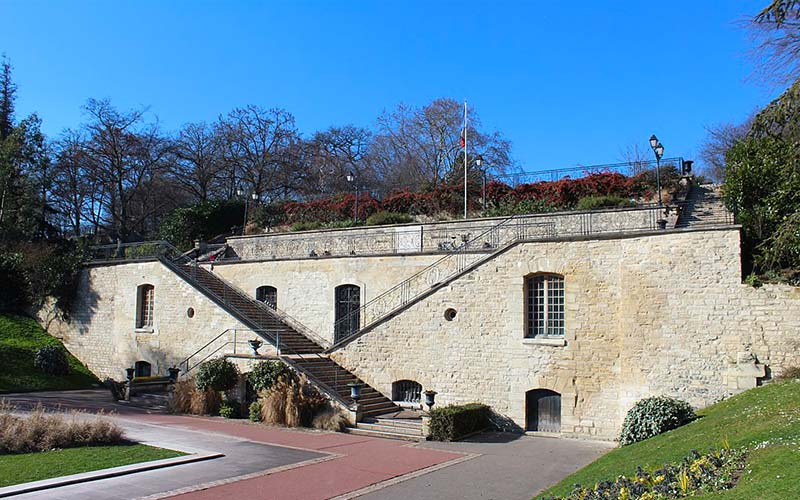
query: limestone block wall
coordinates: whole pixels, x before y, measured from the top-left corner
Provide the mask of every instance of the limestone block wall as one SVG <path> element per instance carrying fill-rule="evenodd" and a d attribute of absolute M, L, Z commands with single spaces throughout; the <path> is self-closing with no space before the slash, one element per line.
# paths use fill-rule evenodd
<path fill-rule="evenodd" d="M 333 343 L 333 327 L 335 320 L 335 287 L 345 284 L 355 284 L 361 288 L 361 304 L 366 302 L 439 259 L 438 255 L 422 255 L 361 257 L 249 262 L 237 262 L 213 265 L 212 271 L 254 298 L 256 289 L 264 284 L 277 288 L 277 307 L 296 319 L 323 338 Z"/>
<path fill-rule="evenodd" d="M 789 366 L 800 365 L 800 293 L 797 288 L 777 286 L 754 289 L 739 282 L 739 230 L 679 232 L 618 239 L 520 244 L 332 354 L 333 358 L 388 395 L 393 381 L 410 378 L 439 393 L 437 398 L 442 404 L 484 401 L 524 428 L 525 422 L 525 391 L 541 387 L 562 393 L 562 433 L 611 438 L 615 437 L 626 411 L 639 398 L 659 393 L 681 397 L 700 407 L 756 384 L 759 369 L 764 376 L 764 364 L 775 374 Z M 565 278 L 566 345 L 549 345 L 524 339 L 524 276 L 539 272 L 559 273 Z M 450 306 L 458 311 L 454 321 L 446 321 L 443 311 Z"/>
<path fill-rule="evenodd" d="M 339 256 L 399 254 L 443 251 L 478 237 L 508 218 L 500 217 L 388 226 L 322 230 L 284 233 L 274 233 L 228 238 L 227 243 L 241 260 L 262 260 L 307 258 L 310 254 Z M 520 217 L 501 234 L 501 238 L 516 235 L 521 224 L 527 225 L 526 236 L 530 238 L 538 238 L 618 231 L 635 231 L 655 228 L 660 212 L 658 208 L 628 208 L 585 212 L 567 212 L 536 214 Z"/>
<path fill-rule="evenodd" d="M 141 360 L 151 363 L 153 374 L 167 374 L 166 369 L 187 357 L 226 329 L 247 328 L 195 289 L 158 262 L 144 262 L 85 268 L 81 274 L 77 304 L 69 323 L 50 318 L 43 318 L 48 331 L 62 339 L 68 349 L 102 379 L 108 377 L 120 380 L 125 378 L 124 369 Z M 153 329 L 148 330 L 135 329 L 137 287 L 142 284 L 154 285 L 155 292 Z M 195 311 L 191 319 L 187 313 L 190 307 Z"/>

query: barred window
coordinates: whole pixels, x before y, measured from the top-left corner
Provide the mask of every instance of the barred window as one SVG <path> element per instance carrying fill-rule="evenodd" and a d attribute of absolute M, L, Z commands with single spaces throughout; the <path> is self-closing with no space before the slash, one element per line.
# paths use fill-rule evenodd
<path fill-rule="evenodd" d="M 526 316 L 527 322 L 525 334 L 526 338 L 543 337 L 564 337 L 564 280 L 562 276 L 551 274 L 539 274 L 526 278 Z"/>
<path fill-rule="evenodd" d="M 154 285 L 145 284 L 138 287 L 137 294 L 137 309 L 136 328 L 153 328 L 154 292 Z"/>
<path fill-rule="evenodd" d="M 277 290 L 275 287 L 267 285 L 257 287 L 256 292 L 256 300 L 265 303 L 273 309 L 277 309 Z"/>

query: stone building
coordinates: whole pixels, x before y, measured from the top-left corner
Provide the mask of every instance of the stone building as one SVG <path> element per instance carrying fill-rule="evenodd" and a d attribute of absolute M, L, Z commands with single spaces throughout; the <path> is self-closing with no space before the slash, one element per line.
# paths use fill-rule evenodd
<path fill-rule="evenodd" d="M 336 404 L 354 410 L 347 382 L 365 383 L 354 420 L 395 411 L 399 405 L 418 406 L 424 390 L 437 391 L 436 405 L 478 401 L 488 404 L 508 427 L 580 437 L 615 439 L 626 411 L 640 398 L 652 395 L 671 395 L 702 407 L 775 376 L 788 367 L 800 365 L 800 290 L 780 284 L 754 288 L 741 283 L 740 232 L 712 191 L 699 189 L 680 210 L 649 207 L 589 212 L 570 212 L 519 217 L 235 237 L 224 248 L 210 247 L 182 256 L 161 243 L 99 249 L 98 260 L 83 271 L 77 310 L 69 324 L 52 321 L 49 329 L 62 338 L 69 349 L 101 377 L 121 378 L 125 368 L 138 362 L 161 374 L 174 365 L 189 373 L 200 360 L 227 354 L 245 367 L 254 361 L 246 341 L 258 338 L 266 343 L 259 354 L 277 356 L 303 374 Z"/>

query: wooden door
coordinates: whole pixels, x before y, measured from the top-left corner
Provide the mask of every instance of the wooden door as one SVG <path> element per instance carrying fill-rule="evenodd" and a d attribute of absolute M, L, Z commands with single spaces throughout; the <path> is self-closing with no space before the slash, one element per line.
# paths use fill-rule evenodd
<path fill-rule="evenodd" d="M 335 293 L 336 308 L 335 309 L 335 342 L 349 337 L 360 329 L 360 288 L 356 285 L 342 285 L 336 288 Z"/>
<path fill-rule="evenodd" d="M 561 402 L 561 395 L 553 391 L 541 389 L 537 389 L 526 392 L 526 430 L 532 431 L 551 432 L 556 433 L 560 432 Z"/>

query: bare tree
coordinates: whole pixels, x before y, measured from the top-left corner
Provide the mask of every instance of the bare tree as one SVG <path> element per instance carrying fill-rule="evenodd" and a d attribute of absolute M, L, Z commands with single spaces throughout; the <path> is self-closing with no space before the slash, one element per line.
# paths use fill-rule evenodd
<path fill-rule="evenodd" d="M 394 161 L 389 165 L 384 165 L 383 177 L 389 179 L 395 178 L 410 179 L 419 185 L 425 183 L 434 185 L 442 181 L 459 163 L 463 166 L 461 139 L 463 127 L 463 105 L 453 99 L 440 98 L 418 109 L 401 104 L 392 112 L 385 112 L 378 120 L 377 147 Z M 482 131 L 480 119 L 476 111 L 470 110 L 467 134 L 470 151 L 481 155 L 486 163 L 497 173 L 501 173 L 512 164 L 510 153 L 511 144 L 497 132 L 487 133 Z"/>
<path fill-rule="evenodd" d="M 220 191 L 222 178 L 226 166 L 223 151 L 225 145 L 215 128 L 201 122 L 187 124 L 179 132 L 173 143 L 170 158 L 170 171 L 174 180 L 197 201 L 207 201 Z"/>
<path fill-rule="evenodd" d="M 726 123 L 705 127 L 708 135 L 705 141 L 701 146 L 699 156 L 703 163 L 702 172 L 717 182 L 724 179 L 726 161 L 725 156 L 728 151 L 736 142 L 745 138 L 750 130 L 753 122 L 753 115 L 750 115 L 745 121 L 739 124 Z"/>
<path fill-rule="evenodd" d="M 319 188 L 321 192 L 339 192 L 349 189 L 346 179 L 347 174 L 351 173 L 356 176 L 361 188 L 370 188 L 375 186 L 375 176 L 366 160 L 370 147 L 372 133 L 366 129 L 349 125 L 339 127 L 331 127 L 327 130 L 315 133 L 312 139 L 308 141 L 309 159 L 311 163 L 311 171 L 319 174 Z"/>
<path fill-rule="evenodd" d="M 110 101 L 90 99 L 84 108 L 91 120 L 83 127 L 87 137 L 86 152 L 91 162 L 94 178 L 103 185 L 107 194 L 102 212 L 106 223 L 110 226 L 113 235 L 125 240 L 131 236 L 133 228 L 145 218 L 154 214 L 153 210 L 139 211 L 135 220 L 131 210 L 141 190 L 164 168 L 163 161 L 168 150 L 168 142 L 161 136 L 156 123 L 144 123 L 144 110 L 121 112 L 112 106 Z"/>
<path fill-rule="evenodd" d="M 280 181 L 281 173 L 288 163 L 287 156 L 294 143 L 299 139 L 294 118 L 289 112 L 276 108 L 266 110 L 256 106 L 235 109 L 219 120 L 219 128 L 225 143 L 225 154 L 228 165 L 226 175 L 230 190 L 236 190 L 237 178 L 243 187 L 255 194 L 260 200 L 265 195 L 270 198 L 280 193 Z"/>
<path fill-rule="evenodd" d="M 756 46 L 752 54 L 757 65 L 756 73 L 767 81 L 777 84 L 786 84 L 800 78 L 800 0 L 773 0 L 770 4 L 753 18 L 749 25 Z"/>

